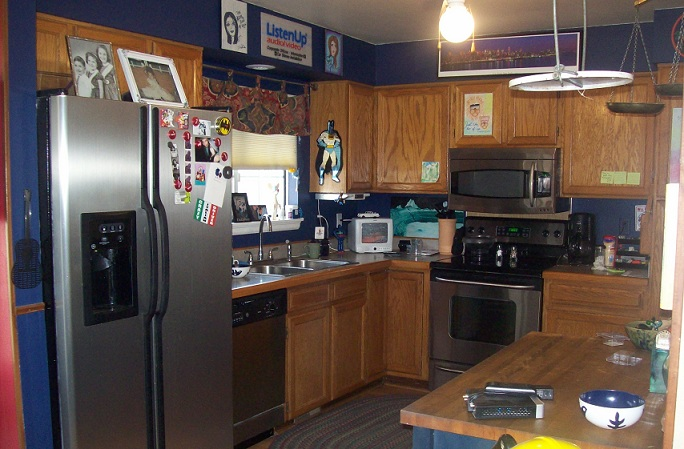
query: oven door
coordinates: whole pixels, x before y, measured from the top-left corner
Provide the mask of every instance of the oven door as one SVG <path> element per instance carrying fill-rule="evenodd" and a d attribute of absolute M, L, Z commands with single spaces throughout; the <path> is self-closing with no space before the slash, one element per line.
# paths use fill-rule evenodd
<path fill-rule="evenodd" d="M 542 285 L 542 278 L 535 278 L 469 273 L 454 273 L 447 270 L 433 270 L 431 277 L 430 322 L 430 343 L 431 387 L 433 378 L 451 378 L 443 373 L 451 373 L 452 377 L 480 362 L 529 332 L 540 330 Z"/>

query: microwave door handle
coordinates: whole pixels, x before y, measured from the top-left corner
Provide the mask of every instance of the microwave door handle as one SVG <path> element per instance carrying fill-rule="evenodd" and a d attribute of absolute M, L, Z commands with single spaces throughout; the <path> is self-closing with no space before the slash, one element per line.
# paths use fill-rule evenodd
<path fill-rule="evenodd" d="M 536 163 L 535 163 L 531 165 L 529 177 L 529 203 L 530 207 L 534 207 L 535 203 L 534 190 L 535 181 L 534 177 L 536 170 Z"/>

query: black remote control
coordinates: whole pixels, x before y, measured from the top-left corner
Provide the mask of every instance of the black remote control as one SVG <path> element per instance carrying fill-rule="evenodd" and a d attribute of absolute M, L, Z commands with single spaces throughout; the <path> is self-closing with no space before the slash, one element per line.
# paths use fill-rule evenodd
<path fill-rule="evenodd" d="M 554 395 L 554 391 L 552 387 L 548 385 L 537 385 L 518 383 L 488 382 L 485 387 L 485 391 L 497 392 L 506 393 L 504 392 L 519 394 L 536 394 L 540 399 L 547 400 L 553 400 Z"/>

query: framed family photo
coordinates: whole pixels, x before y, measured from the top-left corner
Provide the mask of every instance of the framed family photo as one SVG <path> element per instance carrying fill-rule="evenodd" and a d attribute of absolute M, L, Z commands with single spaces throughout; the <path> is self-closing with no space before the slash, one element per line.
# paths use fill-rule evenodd
<path fill-rule="evenodd" d="M 247 197 L 247 193 L 233 193 L 232 196 L 233 222 L 247 222 L 252 221 L 251 217 L 250 208 Z"/>
<path fill-rule="evenodd" d="M 117 74 L 112 55 L 112 43 L 92 40 L 67 35 L 67 44 L 72 71 L 72 80 L 76 96 L 115 100 L 121 100 Z"/>
<path fill-rule="evenodd" d="M 268 215 L 267 209 L 267 205 L 252 205 L 251 208 L 252 215 L 252 219 L 255 221 L 260 221 L 264 215 Z"/>
<path fill-rule="evenodd" d="M 187 107 L 188 103 L 173 59 L 154 55 L 127 50 L 119 49 L 118 54 L 133 101 L 165 106 Z"/>

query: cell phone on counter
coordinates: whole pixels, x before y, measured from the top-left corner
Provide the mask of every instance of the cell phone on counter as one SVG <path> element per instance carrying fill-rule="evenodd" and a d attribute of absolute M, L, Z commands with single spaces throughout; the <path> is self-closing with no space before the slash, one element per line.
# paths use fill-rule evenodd
<path fill-rule="evenodd" d="M 537 395 L 540 399 L 547 400 L 553 400 L 554 395 L 554 391 L 552 387 L 548 385 L 537 385 L 521 383 L 490 382 L 489 382 L 485 385 L 485 391 L 490 392 L 504 393 L 521 394 L 530 394 Z"/>

